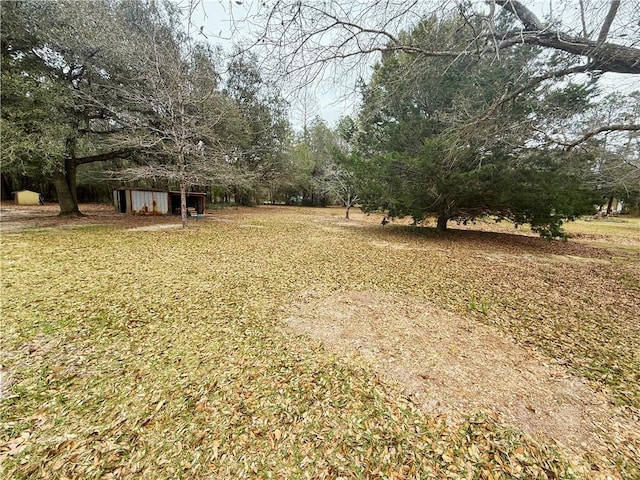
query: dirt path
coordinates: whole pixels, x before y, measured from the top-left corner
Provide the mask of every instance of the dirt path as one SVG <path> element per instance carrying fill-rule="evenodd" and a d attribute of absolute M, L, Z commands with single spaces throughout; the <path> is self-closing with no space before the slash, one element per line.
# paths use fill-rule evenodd
<path fill-rule="evenodd" d="M 369 292 L 350 292 L 314 300 L 312 292 L 304 295 L 288 314 L 286 322 L 294 331 L 320 339 L 331 350 L 343 355 L 360 355 L 385 377 L 402 385 L 424 411 L 434 415 L 446 414 L 450 419 L 479 410 L 498 412 L 501 421 L 539 440 L 555 442 L 564 450 L 589 461 L 607 466 L 618 451 L 633 461 L 640 447 L 640 439 L 635 422 L 610 404 L 604 396 L 542 354 L 520 346 L 501 335 L 495 328 L 443 312 L 433 305 L 413 297 Z"/>

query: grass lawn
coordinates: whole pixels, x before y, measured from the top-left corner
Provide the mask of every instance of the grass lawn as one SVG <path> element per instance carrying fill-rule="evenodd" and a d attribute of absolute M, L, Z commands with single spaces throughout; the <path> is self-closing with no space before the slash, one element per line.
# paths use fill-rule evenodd
<path fill-rule="evenodd" d="M 379 217 L 353 212 L 353 219 L 345 222 L 342 210 L 275 207 L 214 211 L 185 230 L 170 227 L 180 219 L 118 216 L 102 208 L 86 207 L 89 217 L 67 220 L 28 213 L 17 219 L 3 206 L 1 245 L 0 416 L 0 478 L 144 478 L 224 479 L 251 478 L 640 478 L 640 220 L 624 218 L 575 222 L 566 229 L 575 237 L 568 242 L 550 242 L 490 221 L 440 232 L 398 224 L 381 226 Z M 501 362 L 512 363 L 514 375 L 504 375 L 504 395 L 518 391 L 517 399 L 538 419 L 549 416 L 527 398 L 547 393 L 529 386 L 527 378 L 545 376 L 544 390 L 571 384 L 588 395 L 588 416 L 579 417 L 581 432 L 567 431 L 565 443 L 542 431 L 538 434 L 510 412 L 517 400 L 482 402 L 482 391 L 465 400 L 435 368 L 412 384 L 409 369 L 440 343 L 451 374 L 471 364 L 479 383 L 484 372 L 499 371 L 488 353 L 509 350 Z M 427 324 L 452 332 L 462 324 L 469 333 L 429 343 Z M 384 349 L 389 345 L 424 345 L 412 354 L 394 356 Z M 549 395 L 550 403 L 580 405 L 575 393 Z M 428 392 L 437 388 L 446 393 L 436 409 Z M 338 323 L 357 325 L 358 331 L 336 330 Z M 529 377 L 519 377 L 524 365 L 531 365 Z M 595 441 L 570 443 L 583 434 Z M 491 398 L 495 379 L 483 391 Z"/>

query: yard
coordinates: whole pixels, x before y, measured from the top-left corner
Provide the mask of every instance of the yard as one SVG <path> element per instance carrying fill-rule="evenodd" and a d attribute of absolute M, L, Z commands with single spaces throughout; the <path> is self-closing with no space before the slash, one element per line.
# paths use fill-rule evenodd
<path fill-rule="evenodd" d="M 352 211 L 352 220 L 343 220 L 343 210 L 269 207 L 215 210 L 183 231 L 174 217 L 134 217 L 114 214 L 109 207 L 85 206 L 88 217 L 65 220 L 38 206 L 20 210 L 3 204 L 1 221 L 2 291 L 0 346 L 0 475 L 4 478 L 191 478 L 195 479 L 256 478 L 639 478 L 640 469 L 640 220 L 620 217 L 569 224 L 570 242 L 549 242 L 522 230 L 488 221 L 442 233 L 400 222 L 380 226 L 381 217 Z"/>

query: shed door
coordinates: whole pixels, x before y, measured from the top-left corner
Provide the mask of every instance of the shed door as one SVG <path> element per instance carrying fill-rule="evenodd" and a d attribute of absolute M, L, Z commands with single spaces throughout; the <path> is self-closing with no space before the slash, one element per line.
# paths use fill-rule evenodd
<path fill-rule="evenodd" d="M 117 211 L 120 213 L 125 213 L 127 212 L 126 205 L 126 190 L 118 190 L 116 191 L 117 195 Z"/>

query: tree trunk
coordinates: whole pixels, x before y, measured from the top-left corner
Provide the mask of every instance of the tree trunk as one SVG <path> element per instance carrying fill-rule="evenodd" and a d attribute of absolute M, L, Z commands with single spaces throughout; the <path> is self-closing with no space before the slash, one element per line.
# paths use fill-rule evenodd
<path fill-rule="evenodd" d="M 66 182 L 69 188 L 70 193 L 77 207 L 78 202 L 77 191 L 77 166 L 74 158 L 66 158 L 65 161 L 65 176 Z"/>
<path fill-rule="evenodd" d="M 350 211 L 351 206 L 349 205 L 346 208 L 345 217 L 347 220 L 351 217 L 349 217 Z"/>
<path fill-rule="evenodd" d="M 65 155 L 63 167 L 63 171 L 56 172 L 53 176 L 53 182 L 57 193 L 60 210 L 59 216 L 84 216 L 79 210 L 77 199 L 77 183 L 76 176 L 77 172 L 76 155 L 76 150 L 77 140 L 75 136 L 67 137 L 65 149 Z M 77 122 L 73 126 L 75 131 L 78 127 Z"/>
<path fill-rule="evenodd" d="M 59 216 L 84 216 L 79 210 L 76 198 L 72 192 L 66 175 L 61 172 L 56 172 L 52 178 L 56 191 L 60 209 Z"/>
<path fill-rule="evenodd" d="M 611 214 L 612 210 L 613 200 L 614 202 L 614 198 L 612 195 L 609 199 L 606 210 L 606 214 L 607 216 Z"/>
<path fill-rule="evenodd" d="M 2 200 L 10 200 L 12 197 L 12 187 L 6 175 L 1 172 L 0 173 L 1 184 L 0 188 L 1 190 L 1 194 L 0 196 Z"/>
<path fill-rule="evenodd" d="M 182 227 L 186 229 L 188 221 L 187 218 L 187 201 L 186 188 L 186 184 L 183 180 L 180 184 L 181 211 L 181 217 Z"/>
<path fill-rule="evenodd" d="M 438 231 L 445 231 L 447 228 L 448 216 L 442 213 L 441 212 L 438 216 L 437 221 L 437 227 L 436 227 Z"/>

